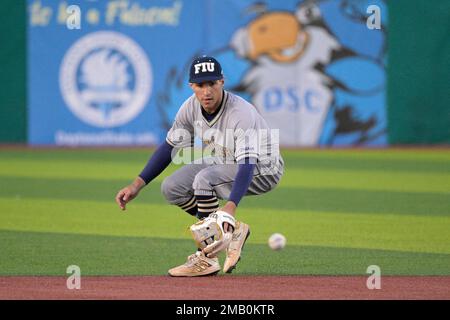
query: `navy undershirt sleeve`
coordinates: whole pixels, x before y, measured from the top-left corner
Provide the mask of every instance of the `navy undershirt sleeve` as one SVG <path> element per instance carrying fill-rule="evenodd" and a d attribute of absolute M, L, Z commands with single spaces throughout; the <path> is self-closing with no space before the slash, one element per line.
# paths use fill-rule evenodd
<path fill-rule="evenodd" d="M 228 200 L 234 202 L 237 206 L 243 196 L 244 196 L 248 189 L 252 180 L 255 166 L 255 163 L 252 163 L 252 161 L 247 161 L 250 159 L 246 158 L 238 164 L 239 168 L 232 188 L 230 196 Z"/>
<path fill-rule="evenodd" d="M 147 164 L 139 175 L 145 182 L 147 184 L 155 178 L 170 164 L 171 160 L 171 154 L 173 147 L 166 142 L 160 145 L 152 155 Z"/>

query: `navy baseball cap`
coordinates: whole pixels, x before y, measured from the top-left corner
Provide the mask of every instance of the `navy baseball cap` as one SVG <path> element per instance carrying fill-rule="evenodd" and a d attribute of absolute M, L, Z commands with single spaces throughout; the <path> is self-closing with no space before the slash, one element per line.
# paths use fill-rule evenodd
<path fill-rule="evenodd" d="M 213 81 L 223 79 L 223 74 L 221 66 L 219 62 L 215 58 L 207 56 L 203 56 L 194 59 L 191 65 L 190 70 L 189 83 L 199 83 L 209 81 Z"/>

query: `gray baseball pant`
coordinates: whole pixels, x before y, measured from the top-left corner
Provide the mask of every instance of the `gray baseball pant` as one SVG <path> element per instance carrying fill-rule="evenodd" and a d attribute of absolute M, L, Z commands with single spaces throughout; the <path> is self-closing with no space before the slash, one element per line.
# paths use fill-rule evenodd
<path fill-rule="evenodd" d="M 204 217 L 217 210 L 219 204 L 217 199 L 228 199 L 230 195 L 234 181 L 238 171 L 238 164 L 221 164 L 218 160 L 210 164 L 205 163 L 189 164 L 185 165 L 164 180 L 161 186 L 161 191 L 169 203 L 176 205 L 191 214 L 200 217 Z M 284 163 L 281 157 L 276 165 L 269 168 L 258 163 L 255 167 L 253 178 L 247 191 L 246 195 L 257 195 L 265 193 L 273 189 L 279 182 L 283 174 L 284 168 Z"/>

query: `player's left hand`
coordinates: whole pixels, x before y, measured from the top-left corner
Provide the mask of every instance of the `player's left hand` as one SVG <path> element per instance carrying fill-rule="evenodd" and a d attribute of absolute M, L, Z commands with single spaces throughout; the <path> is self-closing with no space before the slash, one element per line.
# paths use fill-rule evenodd
<path fill-rule="evenodd" d="M 212 214 L 206 219 L 213 218 L 216 214 L 217 223 L 221 229 L 222 235 L 220 239 L 215 241 L 204 248 L 203 251 L 207 257 L 214 257 L 218 255 L 222 251 L 226 249 L 229 245 L 232 239 L 232 230 L 234 230 L 235 225 L 235 221 L 234 217 L 225 211 L 220 210 Z"/>

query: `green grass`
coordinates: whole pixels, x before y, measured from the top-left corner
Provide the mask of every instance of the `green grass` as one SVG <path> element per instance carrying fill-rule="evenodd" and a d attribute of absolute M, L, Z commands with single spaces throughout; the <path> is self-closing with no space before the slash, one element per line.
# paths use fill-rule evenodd
<path fill-rule="evenodd" d="M 280 184 L 274 191 L 261 196 L 245 197 L 241 202 L 237 217 L 251 225 L 252 234 L 248 241 L 236 274 L 321 274 L 334 275 L 365 274 L 367 267 L 373 264 L 379 265 L 383 274 L 402 275 L 450 275 L 450 152 L 446 150 L 395 150 L 319 150 L 283 151 L 287 168 Z M 134 275 L 165 274 L 169 268 L 181 263 L 195 248 L 187 228 L 196 220 L 179 209 L 166 203 L 160 192 L 160 182 L 177 167 L 171 166 L 130 204 L 125 212 L 120 211 L 113 200 L 117 190 L 129 183 L 145 164 L 150 152 L 142 149 L 138 150 L 16 150 L 0 149 L 0 275 L 65 275 L 66 267 L 73 264 L 79 265 L 83 274 L 96 275 Z M 282 232 L 288 239 L 288 246 L 280 252 L 271 251 L 266 244 L 268 237 L 275 232 Z"/>

